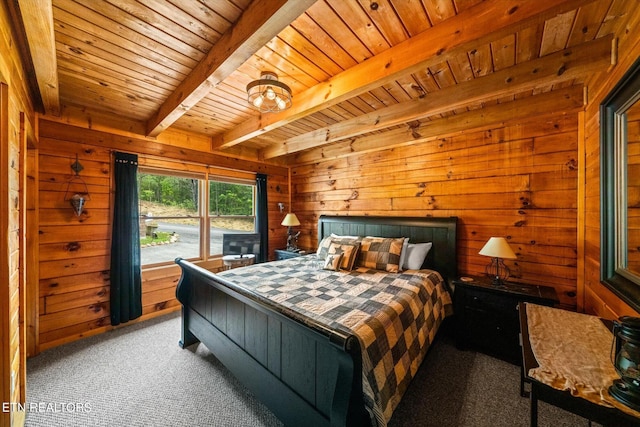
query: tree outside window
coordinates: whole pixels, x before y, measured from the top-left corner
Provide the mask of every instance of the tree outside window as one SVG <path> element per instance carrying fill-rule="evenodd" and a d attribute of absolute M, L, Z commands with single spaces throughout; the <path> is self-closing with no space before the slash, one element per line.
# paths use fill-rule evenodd
<path fill-rule="evenodd" d="M 217 180 L 209 180 L 209 209 L 208 213 L 210 221 L 210 255 L 222 254 L 222 234 L 231 232 L 246 233 L 250 233 L 255 232 L 255 185 L 251 184 L 234 183 Z"/>
<path fill-rule="evenodd" d="M 142 265 L 146 267 L 171 263 L 178 257 L 195 260 L 221 255 L 222 249 L 222 234 L 232 232 L 242 233 L 255 231 L 255 184 L 247 182 L 228 182 L 223 179 L 207 180 L 203 177 L 183 176 L 176 174 L 165 174 L 141 170 L 138 175 L 141 252 Z M 207 247 L 202 243 L 208 241 L 209 252 L 206 256 L 200 252 Z M 208 204 L 208 208 L 205 213 L 200 207 Z"/>

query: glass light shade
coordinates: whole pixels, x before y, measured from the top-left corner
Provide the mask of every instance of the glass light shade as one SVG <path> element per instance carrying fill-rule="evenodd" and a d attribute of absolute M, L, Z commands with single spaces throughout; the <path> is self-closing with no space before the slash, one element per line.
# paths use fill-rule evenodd
<path fill-rule="evenodd" d="M 266 98 L 270 100 L 274 100 L 276 97 L 276 95 L 272 87 L 270 86 L 268 86 L 265 92 L 266 92 Z"/>
<path fill-rule="evenodd" d="M 288 213 L 283 220 L 281 224 L 281 225 L 290 227 L 293 226 L 297 226 L 301 225 L 297 217 L 294 213 Z"/>
<path fill-rule="evenodd" d="M 256 97 L 253 101 L 253 105 L 257 108 L 259 109 L 263 103 L 264 99 L 264 97 L 261 93 L 260 95 Z"/>
<path fill-rule="evenodd" d="M 272 72 L 262 72 L 260 79 L 251 82 L 246 86 L 248 103 L 262 112 L 276 112 L 288 109 L 292 104 L 292 98 L 291 89 L 285 84 L 279 81 L 277 75 Z"/>
<path fill-rule="evenodd" d="M 489 257 L 507 259 L 517 259 L 517 257 L 508 243 L 505 238 L 501 237 L 491 237 L 484 246 L 479 252 L 480 255 L 489 256 Z"/>
<path fill-rule="evenodd" d="M 76 215 L 76 216 L 80 217 L 83 211 L 84 206 L 86 199 L 82 195 L 78 194 L 74 194 L 70 199 L 70 203 L 73 208 Z"/>

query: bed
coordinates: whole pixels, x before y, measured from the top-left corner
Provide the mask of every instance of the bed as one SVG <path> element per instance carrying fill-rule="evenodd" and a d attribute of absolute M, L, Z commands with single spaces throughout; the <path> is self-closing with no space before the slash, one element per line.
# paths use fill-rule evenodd
<path fill-rule="evenodd" d="M 175 293 L 182 306 L 182 326 L 180 346 L 184 348 L 200 341 L 261 401 L 286 425 L 331 426 L 384 426 L 425 354 L 444 317 L 441 313 L 447 310 L 448 285 L 457 274 L 456 243 L 457 218 L 431 218 L 344 216 L 321 216 L 318 222 L 318 242 L 331 235 L 353 236 L 408 237 L 412 243 L 433 242 L 421 269 L 392 274 L 370 269 L 356 268 L 349 273 L 324 270 L 318 263 L 315 254 L 235 269 L 215 274 L 179 258 L 175 261 L 183 271 Z M 413 290 L 416 278 L 436 281 L 436 275 L 444 280 L 431 291 L 416 290 L 425 306 L 416 311 L 415 302 L 407 302 L 410 309 L 398 315 L 394 321 L 404 322 L 408 316 L 427 330 L 416 332 L 415 324 L 396 335 L 409 338 L 401 350 L 416 360 L 405 360 L 406 355 L 401 355 L 397 366 L 388 368 L 388 358 L 397 352 L 399 345 L 384 350 L 378 347 L 377 341 L 391 342 L 389 336 L 378 339 L 362 336 L 362 325 L 354 326 L 354 315 L 348 305 L 359 301 L 370 301 L 366 292 L 319 313 L 313 304 L 310 312 L 300 313 L 295 304 L 304 306 L 306 298 L 320 300 L 345 287 L 365 280 L 383 284 L 392 283 L 402 299 L 409 299 L 405 286 Z M 314 297 L 295 295 L 298 287 L 290 283 L 301 284 Z M 332 313 L 343 309 L 339 320 L 348 319 L 346 328 Z M 404 373 L 396 379 L 395 374 L 401 364 Z M 438 307 L 425 315 L 426 305 Z M 400 284 L 400 276 L 408 282 L 407 286 Z"/>

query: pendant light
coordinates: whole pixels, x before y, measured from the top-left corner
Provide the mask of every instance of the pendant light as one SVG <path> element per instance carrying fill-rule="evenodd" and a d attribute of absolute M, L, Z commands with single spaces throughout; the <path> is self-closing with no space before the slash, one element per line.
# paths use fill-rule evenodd
<path fill-rule="evenodd" d="M 278 112 L 288 109 L 292 104 L 292 97 L 290 88 L 285 84 L 279 81 L 277 75 L 272 72 L 262 72 L 260 79 L 250 82 L 246 87 L 249 104 L 261 112 Z"/>

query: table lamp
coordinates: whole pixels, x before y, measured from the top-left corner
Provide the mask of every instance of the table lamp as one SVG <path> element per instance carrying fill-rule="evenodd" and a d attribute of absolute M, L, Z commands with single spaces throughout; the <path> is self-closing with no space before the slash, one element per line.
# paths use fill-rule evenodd
<path fill-rule="evenodd" d="M 294 235 L 292 231 L 292 226 L 299 226 L 300 223 L 297 217 L 294 213 L 287 213 L 281 224 L 281 225 L 289 227 L 288 228 L 287 247 L 287 251 L 296 252 L 297 250 L 297 246 L 296 241 L 298 236 L 300 232 Z"/>
<path fill-rule="evenodd" d="M 479 252 L 480 255 L 487 256 L 493 258 L 486 268 L 486 272 L 489 276 L 493 276 L 493 285 L 500 286 L 509 278 L 509 270 L 502 260 L 505 259 L 517 259 L 517 257 L 504 237 L 491 237 Z"/>

